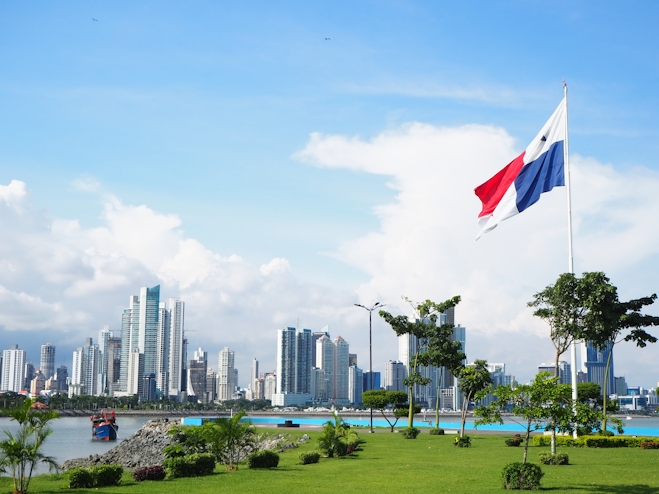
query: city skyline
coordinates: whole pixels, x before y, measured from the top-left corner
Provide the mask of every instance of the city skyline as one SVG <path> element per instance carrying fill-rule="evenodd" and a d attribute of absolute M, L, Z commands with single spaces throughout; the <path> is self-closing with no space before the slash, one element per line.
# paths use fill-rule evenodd
<path fill-rule="evenodd" d="M 56 364 L 71 366 L 71 353 L 107 324 L 116 336 L 127 297 L 142 286 L 162 286 L 161 301 L 178 296 L 187 303 L 185 317 L 191 348 L 202 345 L 215 355 L 226 345 L 236 352 L 236 368 L 246 377 L 253 357 L 266 369 L 274 369 L 275 329 L 292 326 L 341 335 L 359 356 L 368 353 L 368 316 L 352 305 L 382 302 L 392 314 L 408 313 L 402 299 L 442 301 L 460 294 L 460 323 L 470 330 L 470 357 L 505 363 L 522 383 L 554 355 L 547 326 L 525 304 L 568 269 L 565 188 L 556 188 L 532 208 L 475 242 L 480 202 L 472 190 L 521 153 L 563 97 L 562 79 L 569 85 L 570 155 L 573 200 L 575 272 L 604 271 L 626 300 L 659 292 L 659 227 L 653 217 L 658 205 L 656 56 L 659 35 L 652 23 L 659 5 L 559 2 L 548 12 L 545 4 L 449 4 L 415 0 L 382 4 L 345 2 L 296 8 L 260 2 L 257 9 L 239 3 L 228 7 L 203 0 L 190 7 L 147 0 L 143 3 L 46 5 L 37 10 L 14 2 L 0 5 L 6 29 L 0 42 L 12 47 L 3 59 L 0 98 L 5 117 L 0 124 L 0 252 L 0 342 L 25 348 L 32 363 L 38 366 L 40 345 L 50 342 L 57 347 Z M 641 386 L 652 387 L 659 377 L 659 344 L 640 349 L 623 342 L 616 346 L 616 373 Z M 373 369 L 384 373 L 384 361 L 396 358 L 397 337 L 376 315 L 373 319 Z M 519 43 L 519 25 L 538 34 L 527 43 Z"/>

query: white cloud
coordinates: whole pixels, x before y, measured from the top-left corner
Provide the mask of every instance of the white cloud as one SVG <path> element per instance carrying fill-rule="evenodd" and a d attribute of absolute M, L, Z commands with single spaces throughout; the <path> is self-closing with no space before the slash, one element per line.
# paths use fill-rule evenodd
<path fill-rule="evenodd" d="M 491 347 L 504 348 L 504 352 L 492 359 L 513 363 L 521 352 L 531 352 L 537 364 L 526 362 L 526 368 L 509 371 L 531 375 L 534 366 L 551 358 L 551 344 L 546 337 L 548 330 L 544 323 L 534 318 L 526 305 L 534 294 L 568 269 L 565 187 L 544 195 L 540 202 L 522 214 L 507 221 L 478 241 L 473 241 L 478 230 L 476 220 L 481 204 L 472 191 L 521 152 L 512 138 L 503 129 L 474 125 L 453 128 L 440 128 L 419 123 L 412 123 L 383 133 L 368 140 L 337 135 L 312 134 L 305 148 L 296 154 L 297 158 L 320 167 L 341 168 L 390 176 L 389 186 L 396 191 L 395 201 L 375 208 L 382 225 L 379 230 L 342 244 L 336 254 L 342 260 L 367 271 L 371 280 L 359 287 L 358 292 L 363 300 L 386 300 L 400 311 L 407 309 L 399 303 L 401 293 L 415 300 L 427 299 L 442 300 L 459 293 L 463 299 L 457 310 L 457 320 L 468 328 L 468 355 L 472 358 L 491 354 Z M 604 270 L 629 298 L 656 291 L 657 263 L 652 261 L 659 253 L 659 225 L 653 217 L 659 206 L 659 176 L 650 170 L 638 168 L 622 173 L 611 166 L 575 155 L 572 160 L 575 266 L 577 271 Z M 546 344 L 540 348 L 529 348 L 520 344 L 530 334 L 540 336 Z M 645 270 L 653 284 L 637 279 L 630 271 Z M 635 373 L 638 378 L 648 372 L 659 372 L 659 363 Z M 659 347 L 637 351 L 659 356 Z"/>

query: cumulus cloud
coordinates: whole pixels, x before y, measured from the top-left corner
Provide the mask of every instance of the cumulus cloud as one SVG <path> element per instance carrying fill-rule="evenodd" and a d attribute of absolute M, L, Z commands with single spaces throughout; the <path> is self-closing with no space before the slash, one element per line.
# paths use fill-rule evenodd
<path fill-rule="evenodd" d="M 459 293 L 463 300 L 457 311 L 457 320 L 468 328 L 468 355 L 472 358 L 485 357 L 492 361 L 518 362 L 520 353 L 532 353 L 532 358 L 523 362 L 523 375 L 531 375 L 534 366 L 551 357 L 547 325 L 533 317 L 526 304 L 534 294 L 568 270 L 566 199 L 565 187 L 544 195 L 539 202 L 523 214 L 504 222 L 494 231 L 475 242 L 480 202 L 472 191 L 521 152 L 521 146 L 503 129 L 478 124 L 445 129 L 416 122 L 382 133 L 368 140 L 350 136 L 312 134 L 306 146 L 295 157 L 318 167 L 339 168 L 389 176 L 389 185 L 396 193 L 394 202 L 376 207 L 374 213 L 380 218 L 380 229 L 340 245 L 335 256 L 369 273 L 371 279 L 357 289 L 363 300 L 387 300 L 401 312 L 407 309 L 399 303 L 401 293 L 415 300 L 427 299 L 442 300 Z M 659 253 L 659 226 L 653 219 L 659 200 L 656 193 L 659 175 L 642 167 L 622 172 L 609 165 L 575 155 L 572 160 L 575 267 L 577 271 L 604 270 L 629 298 L 654 292 L 656 286 L 643 280 L 657 279 L 657 263 L 653 261 Z M 631 273 L 648 269 L 653 275 L 640 280 Z M 530 339 L 544 342 L 535 348 L 521 345 Z M 618 368 L 630 369 L 632 362 L 618 359 Z M 659 352 L 654 348 L 641 351 L 657 356 Z M 629 371 L 638 377 L 650 370 Z M 659 372 L 659 363 L 651 369 Z"/>

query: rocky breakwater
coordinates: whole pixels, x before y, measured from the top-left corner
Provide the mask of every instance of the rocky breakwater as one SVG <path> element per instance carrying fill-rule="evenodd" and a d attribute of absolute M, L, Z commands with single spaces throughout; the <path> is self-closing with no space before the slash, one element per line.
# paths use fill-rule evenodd
<path fill-rule="evenodd" d="M 109 451 L 102 455 L 91 455 L 86 458 L 78 458 L 65 461 L 62 465 L 62 469 L 66 470 L 81 466 L 87 467 L 100 465 L 117 464 L 131 470 L 153 465 L 160 465 L 165 459 L 163 449 L 172 443 L 172 439 L 168 432 L 173 426 L 181 424 L 179 420 L 158 419 L 149 421 L 143 425 L 141 429 Z M 309 441 L 309 436 L 305 434 L 299 437 L 294 437 L 289 434 L 279 434 L 273 435 L 265 433 L 258 436 L 254 450 L 274 450 L 279 452 L 298 447 L 298 445 Z M 243 451 L 240 456 L 241 460 L 245 459 L 249 451 Z"/>
<path fill-rule="evenodd" d="M 111 464 L 118 464 L 127 469 L 132 469 L 161 464 L 165 458 L 163 454 L 164 448 L 172 443 L 172 439 L 168 432 L 173 425 L 178 425 L 179 421 L 163 419 L 149 421 L 130 437 L 120 443 L 114 448 L 102 455 L 91 455 L 87 458 L 78 458 L 65 461 L 61 466 L 65 470 L 80 466 L 91 466 Z"/>

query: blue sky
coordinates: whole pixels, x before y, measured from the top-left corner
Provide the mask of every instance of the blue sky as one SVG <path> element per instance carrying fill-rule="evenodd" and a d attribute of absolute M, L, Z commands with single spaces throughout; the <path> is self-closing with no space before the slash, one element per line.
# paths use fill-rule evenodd
<path fill-rule="evenodd" d="M 541 346 L 534 358 L 520 359 L 509 348 L 528 318 L 522 303 L 563 271 L 565 253 L 558 249 L 537 273 L 530 264 L 515 267 L 514 259 L 531 250 L 524 231 L 527 226 L 537 235 L 556 232 L 537 220 L 555 204 L 561 217 L 565 199 L 552 199 L 529 219 L 514 219 L 477 246 L 479 259 L 507 250 L 505 233 L 517 235 L 506 270 L 517 275 L 506 280 L 448 248 L 441 259 L 457 266 L 445 280 L 441 262 L 428 262 L 418 287 L 399 273 L 410 272 L 404 234 L 386 222 L 406 207 L 403 198 L 414 193 L 404 158 L 380 169 L 353 163 L 355 142 L 377 144 L 391 135 L 404 136 L 413 121 L 434 129 L 459 129 L 465 152 L 481 145 L 469 129 L 495 129 L 504 149 L 491 152 L 491 162 L 460 162 L 459 196 L 444 208 L 456 208 L 475 221 L 463 230 L 442 230 L 436 212 L 419 203 L 408 218 L 428 215 L 428 228 L 437 228 L 433 243 L 451 234 L 462 243 L 473 242 L 479 205 L 471 191 L 525 147 L 561 100 L 563 77 L 570 87 L 570 148 L 573 155 L 611 183 L 627 180 L 624 193 L 581 213 L 583 238 L 591 229 L 599 235 L 581 243 L 578 230 L 575 236 L 576 270 L 605 270 L 628 298 L 657 291 L 653 224 L 637 231 L 618 217 L 601 216 L 616 205 L 645 210 L 657 205 L 651 191 L 641 198 L 633 191 L 635 184 L 653 184 L 658 171 L 657 6 L 647 2 L 377 2 L 255 2 L 234 4 L 210 2 L 129 2 L 5 3 L 0 6 L 0 185 L 19 180 L 26 185 L 19 219 L 3 215 L 5 263 L 15 271 L 0 271 L 0 283 L 14 299 L 22 297 L 51 308 L 42 313 L 26 304 L 29 319 L 7 308 L 0 316 L 0 339 L 4 346 L 15 340 L 31 345 L 30 331 L 60 331 L 69 337 L 62 349 L 82 344 L 81 335 L 94 335 L 104 323 L 118 329 L 120 311 L 140 286 L 161 283 L 167 296 L 187 296 L 191 323 L 213 336 L 208 351 L 234 345 L 243 372 L 253 353 L 270 366 L 274 365 L 274 330 L 282 325 L 336 326 L 361 354 L 366 355 L 357 317 L 346 312 L 353 300 L 367 303 L 383 296 L 393 307 L 401 293 L 420 298 L 448 298 L 459 290 L 471 294 L 489 276 L 499 292 L 515 285 L 520 291 L 492 307 L 496 322 L 468 311 L 479 302 L 467 296 L 463 325 L 503 342 L 500 355 L 469 355 L 508 363 L 508 370 L 526 379 L 540 361 L 552 358 L 539 326 L 529 342 Z M 214 290 L 198 279 L 182 281 L 189 267 L 163 239 L 135 224 L 120 234 L 142 205 L 159 217 L 177 217 L 167 238 L 193 240 L 217 257 L 239 256 L 248 274 L 222 274 L 227 284 L 217 289 L 224 313 L 211 319 L 210 305 L 194 319 L 196 296 Z M 430 161 L 413 174 L 428 174 L 427 186 L 443 196 L 441 177 L 457 177 L 456 162 Z M 655 386 L 659 367 L 646 372 L 632 365 L 638 354 L 652 362 L 657 349 L 630 351 L 625 371 L 642 385 Z M 340 144 L 347 154 L 338 160 L 308 150 L 313 132 Z M 108 257 L 125 261 L 108 284 L 92 254 L 117 241 Z M 268 285 L 257 271 L 277 258 L 288 280 Z M 370 256 L 354 243 L 378 234 L 382 245 L 392 246 L 388 254 Z M 239 328 L 268 337 L 261 350 L 230 336 Z M 395 340 L 384 336 L 375 359 L 396 358 Z M 612 191 L 585 176 L 593 194 Z M 77 314 L 54 322 L 51 311 Z M 115 229 L 109 228 L 108 206 L 116 213 Z M 98 228 L 112 230 L 99 246 Z M 171 275 L 172 258 L 183 264 Z M 617 257 L 601 253 L 625 248 Z"/>

